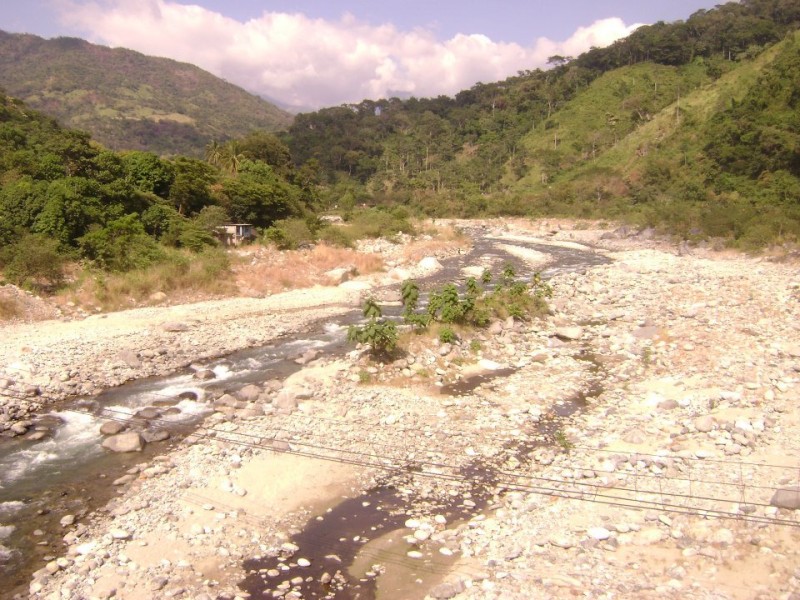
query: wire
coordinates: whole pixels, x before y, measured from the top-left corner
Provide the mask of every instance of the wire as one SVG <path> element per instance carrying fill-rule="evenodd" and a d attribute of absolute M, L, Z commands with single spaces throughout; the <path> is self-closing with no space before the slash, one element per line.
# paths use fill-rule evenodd
<path fill-rule="evenodd" d="M 735 519 L 739 521 L 785 525 L 800 527 L 797 521 L 772 517 L 764 517 L 698 506 L 686 506 L 665 501 L 664 497 L 694 501 L 705 501 L 726 504 L 739 504 L 739 500 L 709 496 L 691 495 L 660 491 L 640 490 L 628 488 L 610 488 L 585 482 L 568 482 L 542 477 L 511 474 L 487 466 L 483 468 L 486 474 L 482 479 L 485 484 L 512 490 L 618 506 L 625 508 L 649 508 L 672 513 Z M 459 471 L 463 466 L 421 460 L 407 461 L 394 457 L 354 450 L 335 448 L 294 440 L 287 442 L 303 449 L 278 447 L 262 443 L 265 436 L 220 430 L 212 428 L 204 428 L 216 435 L 196 432 L 190 435 L 196 438 L 209 440 L 247 447 L 385 470 L 406 475 L 413 475 L 460 483 L 472 483 L 474 479 L 459 473 L 437 473 L 423 468 Z M 661 499 L 648 500 L 604 493 L 609 489 L 613 492 L 630 492 L 640 495 L 650 495 Z M 766 507 L 770 504 L 750 502 L 749 505 Z M 329 455 L 336 452 L 353 455 L 348 457 Z M 286 441 L 272 437 L 270 441 Z M 243 440 L 223 436 L 234 436 Z M 515 480 L 508 480 L 509 474 Z"/>

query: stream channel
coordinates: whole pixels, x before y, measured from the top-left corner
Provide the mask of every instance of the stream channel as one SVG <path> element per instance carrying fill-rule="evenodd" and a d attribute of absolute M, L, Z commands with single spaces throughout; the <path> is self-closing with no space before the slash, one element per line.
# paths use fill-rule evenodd
<path fill-rule="evenodd" d="M 120 493 L 111 483 L 134 465 L 167 453 L 213 412 L 212 399 L 252 383 L 283 379 L 302 367 L 294 360 L 312 348 L 333 358 L 352 349 L 346 341 L 347 326 L 362 320 L 359 309 L 334 322 L 312 323 L 307 330 L 262 347 L 244 350 L 162 377 L 134 381 L 89 398 L 79 398 L 57 404 L 48 414 L 39 415 L 37 429 L 46 435 L 37 441 L 17 438 L 0 442 L 0 598 L 26 597 L 31 573 L 63 553 L 61 516 L 72 513 L 79 519 L 98 509 Z M 341 560 L 340 575 L 331 581 L 313 569 L 305 569 L 303 582 L 291 587 L 305 598 L 340 598 L 367 599 L 376 597 L 376 579 L 369 571 L 370 565 L 346 567 L 354 562 L 366 543 L 405 526 L 402 505 L 408 502 L 387 477 L 387 484 L 338 505 L 322 519 L 312 519 L 292 542 L 306 550 L 318 546 L 321 556 L 309 556 L 313 565 L 325 565 L 325 557 L 334 554 Z M 433 275 L 416 280 L 424 294 L 448 282 L 464 280 L 461 268 L 477 264 L 498 273 L 505 264 L 512 264 L 519 280 L 529 280 L 535 270 L 498 246 L 505 244 L 527 248 L 550 256 L 550 262 L 540 271 L 545 278 L 564 272 L 580 272 L 597 265 L 607 263 L 608 259 L 592 250 L 487 237 L 479 227 L 468 231 L 474 241 L 470 252 L 441 261 L 444 268 Z M 144 418 L 136 412 L 155 406 L 161 409 L 157 427 L 149 425 L 152 439 L 167 438 L 147 444 L 142 452 L 130 454 L 108 452 L 101 447 L 100 425 L 110 419 L 126 421 Z M 466 505 L 453 500 L 436 508 L 451 523 L 465 518 L 486 506 L 493 483 L 487 467 L 476 461 L 459 474 L 472 482 L 471 500 Z M 245 568 L 253 574 L 240 584 L 253 597 L 273 597 L 265 572 L 281 572 L 274 585 L 291 578 L 292 561 L 287 556 L 246 561 Z M 447 565 L 435 566 L 420 560 L 424 580 L 435 583 L 437 574 L 442 576 Z M 196 370 L 213 370 L 214 379 L 202 380 L 195 377 Z M 477 380 L 449 393 L 467 393 L 484 380 Z M 580 402 L 566 401 L 562 417 L 579 408 Z M 403 578 L 416 576 L 407 564 L 399 570 Z M 385 313 L 397 317 L 401 308 L 391 306 Z M 318 543 L 320 539 L 334 540 L 333 546 Z M 524 454 L 519 447 L 508 451 Z M 599 390 L 584 392 L 588 397 Z"/>

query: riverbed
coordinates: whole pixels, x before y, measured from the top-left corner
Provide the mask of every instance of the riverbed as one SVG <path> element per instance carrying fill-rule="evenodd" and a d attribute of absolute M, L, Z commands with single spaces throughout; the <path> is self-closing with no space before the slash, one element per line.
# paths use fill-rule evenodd
<path fill-rule="evenodd" d="M 60 556 L 58 540 L 50 540 L 55 565 L 37 576 L 33 590 L 38 596 L 80 594 L 125 597 L 234 597 L 242 588 L 290 597 L 343 597 L 562 597 L 571 590 L 604 588 L 618 597 L 752 597 L 740 590 L 777 590 L 770 581 L 796 585 L 785 567 L 748 553 L 754 534 L 777 555 L 792 557 L 792 513 L 770 505 L 770 494 L 797 470 L 796 415 L 789 409 L 796 395 L 798 350 L 788 342 L 797 331 L 797 270 L 744 257 L 680 256 L 669 248 L 633 242 L 622 248 L 609 243 L 597 263 L 554 273 L 554 315 L 543 324 L 508 323 L 449 348 L 419 348 L 397 364 L 374 365 L 358 352 L 321 354 L 283 381 L 283 389 L 264 389 L 266 405 L 274 408 L 288 389 L 298 392 L 294 408 L 258 417 L 216 412 L 160 459 L 135 460 L 133 477 L 102 513 L 81 515 L 61 532 L 80 532 Z M 672 509 L 664 499 L 633 511 L 586 501 L 586 488 L 597 498 L 620 497 L 635 482 L 668 486 L 671 478 L 695 485 L 696 496 L 714 498 L 713 505 L 694 508 L 736 516 L 737 527 L 693 517 L 690 505 Z M 535 247 L 530 233 L 497 228 L 484 232 L 502 249 L 464 258 L 473 266 L 548 253 L 552 247 L 572 249 L 588 235 L 584 230 L 566 230 Z M 318 557 L 310 540 L 319 539 L 319 528 L 357 543 Z M 733 505 L 726 477 L 731 468 L 713 458 L 735 462 L 747 483 L 736 488 Z M 494 477 L 463 476 L 476 464 Z M 748 582 L 737 581 L 732 573 L 745 567 L 752 573 Z M 352 511 L 341 530 L 334 521 L 341 520 L 337 510 Z M 661 568 L 658 555 L 669 556 L 674 568 Z M 745 326 L 754 310 L 769 316 Z M 154 552 L 161 540 L 169 540 L 169 553 Z M 725 300 L 709 296 L 709 289 L 721 290 Z M 628 567 L 634 548 L 640 567 Z M 703 574 L 691 570 L 689 560 L 704 567 Z M 367 534 L 347 528 L 367 523 Z M 393 488 L 397 502 L 382 496 Z"/>

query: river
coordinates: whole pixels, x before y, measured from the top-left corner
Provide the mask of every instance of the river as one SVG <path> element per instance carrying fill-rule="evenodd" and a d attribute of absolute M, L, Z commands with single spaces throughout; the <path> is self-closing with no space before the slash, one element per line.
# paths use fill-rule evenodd
<path fill-rule="evenodd" d="M 90 398 L 77 398 L 60 404 L 37 420 L 45 436 L 37 442 L 19 438 L 0 442 L 0 575 L 5 582 L 0 596 L 12 598 L 14 593 L 25 594 L 31 573 L 62 553 L 64 532 L 60 517 L 66 513 L 82 517 L 95 511 L 117 495 L 118 487 L 110 484 L 134 465 L 167 452 L 214 410 L 210 400 L 249 383 L 283 379 L 302 367 L 294 360 L 312 348 L 330 356 L 340 355 L 349 349 L 346 339 L 347 326 L 361 319 L 357 310 L 337 321 L 312 323 L 305 331 L 259 348 L 250 349 L 199 364 L 166 377 L 143 379 L 112 389 Z M 513 265 L 519 279 L 529 279 L 534 271 L 502 245 L 513 245 L 546 254 L 551 258 L 541 273 L 546 278 L 565 271 L 580 271 L 608 260 L 590 249 L 490 238 L 479 227 L 469 232 L 475 242 L 470 252 L 442 261 L 443 270 L 418 282 L 425 293 L 446 282 L 463 280 L 462 267 L 477 264 L 500 268 L 507 263 Z M 100 425 L 110 419 L 129 422 L 142 418 L 136 413 L 151 406 L 161 409 L 157 431 L 168 439 L 146 445 L 142 454 L 112 454 L 101 447 Z M 375 513 L 375 507 L 399 502 L 384 491 L 375 491 L 378 502 L 357 499 L 339 509 L 352 512 L 350 519 L 339 519 L 340 527 L 352 529 L 375 526 L 371 519 L 385 519 L 381 527 L 389 531 L 398 525 L 384 513 Z M 352 594 L 338 597 L 371 598 L 369 586 Z M 195 373 L 206 370 L 214 372 L 214 379 L 199 380 Z M 252 580 L 243 585 L 252 592 L 257 592 L 261 582 Z M 458 507 L 441 507 L 452 518 L 458 518 Z M 471 474 L 479 479 L 480 465 L 474 465 Z M 316 530 L 305 535 L 319 535 Z"/>

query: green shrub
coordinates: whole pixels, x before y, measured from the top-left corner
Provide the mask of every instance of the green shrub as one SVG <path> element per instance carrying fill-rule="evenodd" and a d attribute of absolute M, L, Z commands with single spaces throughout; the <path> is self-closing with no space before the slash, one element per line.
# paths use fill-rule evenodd
<path fill-rule="evenodd" d="M 428 307 L 428 311 L 433 319 L 445 323 L 454 323 L 463 322 L 466 316 L 474 306 L 474 300 L 468 296 L 463 299 L 460 296 L 458 290 L 454 284 L 447 284 L 438 291 L 431 294 Z"/>
<path fill-rule="evenodd" d="M 64 268 L 68 258 L 62 254 L 57 240 L 44 234 L 23 234 L 16 242 L 0 250 L 0 266 L 3 270 L 5 278 L 10 282 L 19 286 L 35 289 L 39 291 L 51 291 L 61 285 L 64 280 Z"/>
<path fill-rule="evenodd" d="M 415 311 L 417 307 L 419 299 L 419 287 L 416 281 L 410 279 L 404 281 L 401 286 L 401 300 L 404 307 L 404 312 L 409 313 Z"/>
<path fill-rule="evenodd" d="M 295 218 L 277 221 L 265 231 L 264 238 L 268 241 L 276 245 L 279 249 L 295 249 L 315 242 L 317 237 L 305 219 Z"/>
<path fill-rule="evenodd" d="M 100 268 L 111 271 L 122 272 L 145 267 L 164 259 L 165 255 L 163 250 L 154 239 L 146 234 L 142 223 L 136 214 L 130 214 L 110 222 L 104 227 L 94 229 L 77 240 L 84 256 L 91 260 Z"/>
<path fill-rule="evenodd" d="M 388 355 L 396 348 L 399 337 L 395 323 L 381 319 L 382 313 L 381 309 L 373 298 L 368 298 L 362 308 L 362 314 L 369 319 L 368 323 L 362 326 L 351 326 L 348 331 L 348 341 L 369 345 L 374 355 Z"/>
<path fill-rule="evenodd" d="M 350 229 L 351 235 L 354 239 L 373 238 L 385 237 L 390 238 L 400 233 L 410 234 L 414 234 L 414 228 L 407 219 L 398 217 L 388 212 L 376 209 L 369 209 L 361 211 L 352 214 Z"/>
<path fill-rule="evenodd" d="M 439 331 L 438 338 L 441 343 L 453 343 L 457 340 L 457 336 L 454 330 L 449 326 L 442 326 Z"/>
<path fill-rule="evenodd" d="M 145 269 L 136 269 L 123 273 L 98 273 L 95 277 L 95 294 L 99 303 L 108 311 L 130 306 L 130 300 L 142 301 L 154 292 L 179 293 L 190 291 L 217 294 L 230 292 L 232 285 L 230 281 L 230 260 L 228 255 L 222 248 L 208 248 L 201 252 L 189 254 L 186 250 L 166 249 L 164 260 Z"/>
<path fill-rule="evenodd" d="M 333 224 L 324 226 L 319 230 L 318 235 L 319 240 L 333 246 L 347 248 L 351 248 L 354 246 L 352 238 L 344 228 Z"/>
<path fill-rule="evenodd" d="M 398 338 L 399 338 L 396 326 L 393 322 L 384 320 L 371 319 L 366 325 L 360 326 L 351 326 L 348 332 L 348 341 L 369 345 L 373 354 L 380 355 L 390 354 L 397 346 Z"/>

